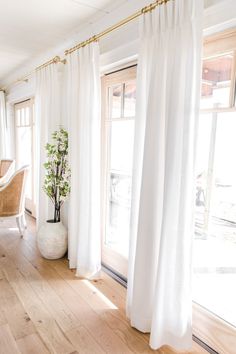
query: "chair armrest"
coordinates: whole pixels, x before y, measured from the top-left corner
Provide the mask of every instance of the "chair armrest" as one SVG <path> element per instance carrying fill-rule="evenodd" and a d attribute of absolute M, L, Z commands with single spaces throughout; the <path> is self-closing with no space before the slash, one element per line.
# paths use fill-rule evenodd
<path fill-rule="evenodd" d="M 15 171 L 15 161 L 13 161 L 9 167 L 7 171 L 0 179 L 0 186 L 8 182 L 13 175 Z"/>
<path fill-rule="evenodd" d="M 5 190 L 10 183 L 11 180 L 10 179 L 6 181 L 2 178 L 0 180 L 0 193 Z"/>
<path fill-rule="evenodd" d="M 24 208 L 25 188 L 25 184 L 26 178 L 28 171 L 28 166 L 24 166 L 19 170 L 12 176 L 10 178 L 7 182 L 0 187 L 0 216 L 4 217 L 5 216 L 10 216 L 17 215 L 23 212 Z"/>

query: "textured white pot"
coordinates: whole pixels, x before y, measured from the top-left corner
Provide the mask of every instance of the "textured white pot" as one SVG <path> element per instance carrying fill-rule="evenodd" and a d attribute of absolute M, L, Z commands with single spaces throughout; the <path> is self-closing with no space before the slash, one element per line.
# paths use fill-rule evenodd
<path fill-rule="evenodd" d="M 58 259 L 63 257 L 67 251 L 68 243 L 67 231 L 62 222 L 52 223 L 54 222 L 45 222 L 40 228 L 37 234 L 37 241 L 38 247 L 43 257 L 47 259 Z"/>

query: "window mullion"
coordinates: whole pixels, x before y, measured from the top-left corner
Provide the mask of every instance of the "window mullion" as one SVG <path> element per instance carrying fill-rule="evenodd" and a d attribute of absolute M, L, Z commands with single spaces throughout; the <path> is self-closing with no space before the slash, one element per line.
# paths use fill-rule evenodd
<path fill-rule="evenodd" d="M 234 56 L 233 65 L 232 69 L 231 78 L 230 97 L 229 107 L 233 108 L 235 107 L 235 96 L 236 80 L 236 51 L 233 52 Z"/>

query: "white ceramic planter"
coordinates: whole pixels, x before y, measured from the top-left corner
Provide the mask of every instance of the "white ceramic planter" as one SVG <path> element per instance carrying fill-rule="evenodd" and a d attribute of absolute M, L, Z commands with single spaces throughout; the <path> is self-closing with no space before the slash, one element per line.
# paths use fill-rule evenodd
<path fill-rule="evenodd" d="M 62 222 L 52 223 L 54 222 L 45 222 L 40 228 L 37 234 L 37 241 L 38 247 L 43 257 L 47 259 L 58 259 L 63 257 L 67 251 L 68 243 L 67 231 Z"/>

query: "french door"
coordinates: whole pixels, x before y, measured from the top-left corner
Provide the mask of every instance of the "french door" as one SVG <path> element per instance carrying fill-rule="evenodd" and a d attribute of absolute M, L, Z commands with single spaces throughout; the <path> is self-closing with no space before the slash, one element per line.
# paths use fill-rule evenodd
<path fill-rule="evenodd" d="M 105 265 L 126 278 L 127 278 L 127 269 L 129 246 L 129 230 L 131 199 L 131 194 L 133 147 L 135 116 L 136 94 L 136 66 L 104 76 L 102 80 L 103 92 L 103 101 L 102 105 L 103 109 L 103 135 L 102 139 L 103 143 L 103 190 L 103 229 L 102 252 L 102 260 Z"/>
<path fill-rule="evenodd" d="M 23 102 L 15 104 L 15 147 L 16 165 L 17 169 L 25 165 L 29 165 L 30 167 L 26 188 L 26 195 L 25 208 L 31 215 L 35 217 L 36 213 L 35 208 L 35 147 L 35 133 L 34 110 L 34 99 L 29 99 Z"/>
<path fill-rule="evenodd" d="M 196 170 L 196 194 L 194 253 L 193 261 L 194 271 L 193 284 L 194 314 L 193 318 L 194 334 L 219 354 L 236 354 L 236 306 L 235 302 L 236 296 L 236 166 L 235 162 L 236 146 L 236 109 L 235 105 L 236 49 L 236 31 L 226 34 L 222 34 L 206 41 L 202 72 L 201 112 L 200 116 L 198 134 Z"/>

